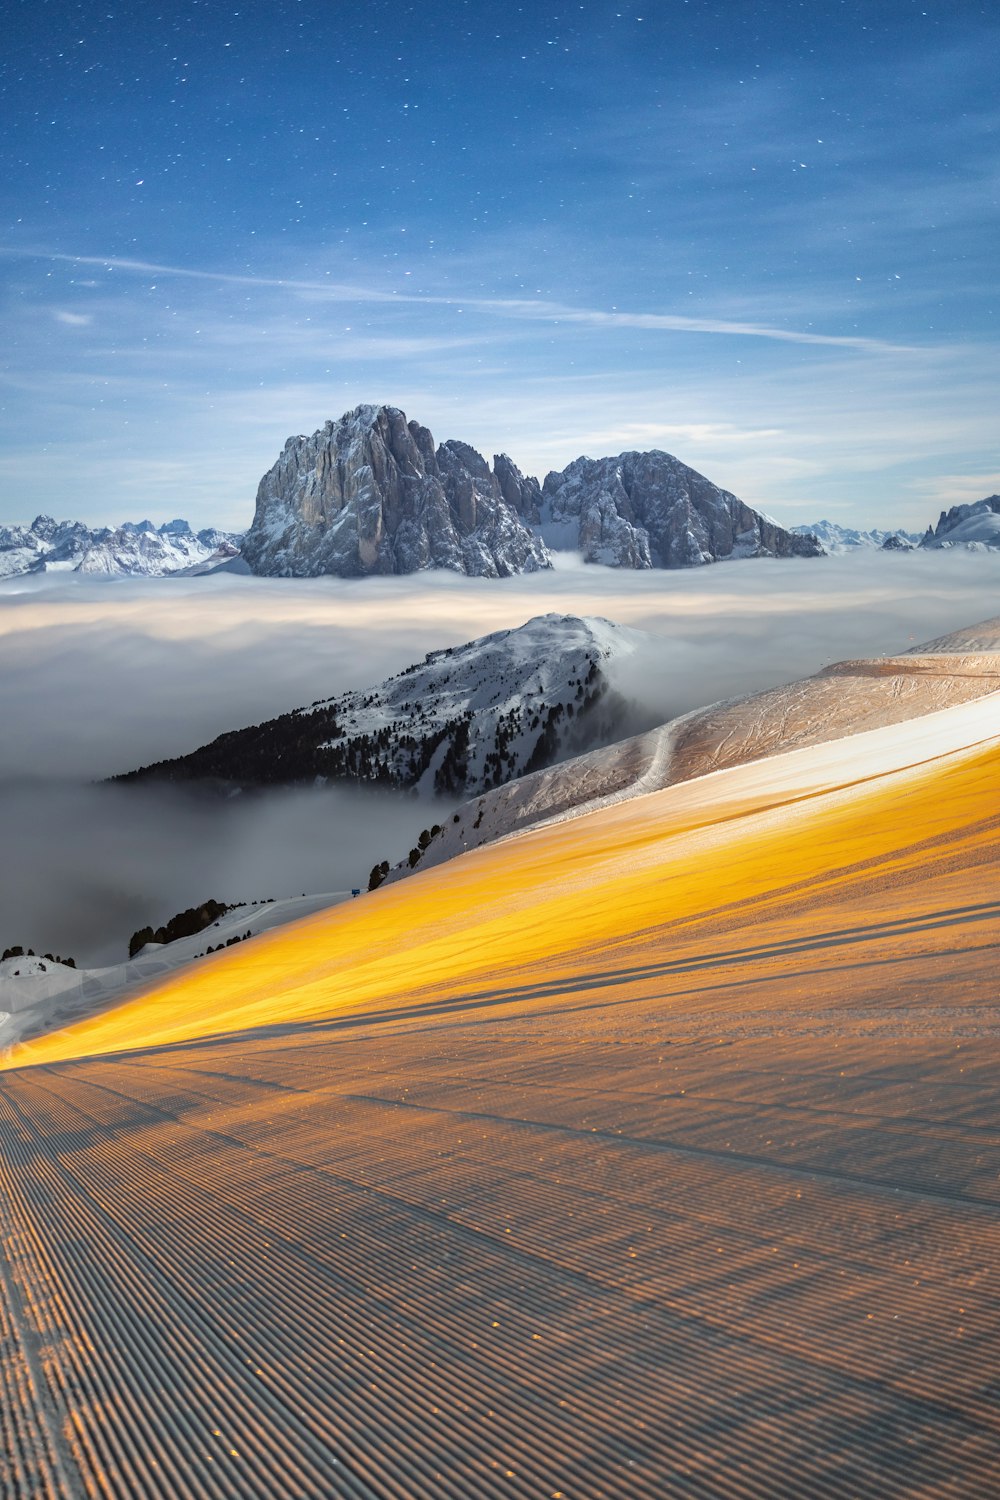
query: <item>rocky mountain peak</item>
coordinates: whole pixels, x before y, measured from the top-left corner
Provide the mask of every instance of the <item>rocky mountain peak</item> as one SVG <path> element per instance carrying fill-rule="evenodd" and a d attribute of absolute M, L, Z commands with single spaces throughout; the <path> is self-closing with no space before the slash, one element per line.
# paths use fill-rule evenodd
<path fill-rule="evenodd" d="M 492 468 L 477 450 L 454 438 L 436 447 L 431 433 L 393 406 L 362 404 L 308 436 L 289 438 L 275 466 L 260 480 L 254 521 L 243 545 L 243 556 L 254 573 L 287 576 L 394 574 L 434 567 L 494 578 L 550 566 L 547 548 L 582 552 L 584 560 L 622 568 L 687 567 L 729 558 L 819 556 L 824 549 L 814 535 L 795 535 L 664 451 L 630 452 L 602 459 L 579 458 L 562 471 L 548 474 L 542 487 L 503 453 L 494 456 Z"/>
<path fill-rule="evenodd" d="M 796 536 L 665 451 L 652 450 L 645 452 L 631 451 L 603 459 L 579 458 L 562 471 L 548 474 L 541 490 L 540 531 L 551 546 L 575 546 L 587 561 L 634 568 L 695 566 L 728 558 L 759 556 L 785 557 L 822 555 L 823 548 L 814 536 Z"/>
<path fill-rule="evenodd" d="M 452 441 L 435 448 L 431 433 L 394 406 L 362 404 L 308 436 L 289 439 L 276 463 L 259 484 L 254 521 L 243 544 L 243 555 L 254 573 L 281 576 L 396 574 L 437 567 L 475 576 L 500 577 L 550 566 L 545 547 L 503 495 L 499 481 L 480 454 L 464 443 Z"/>

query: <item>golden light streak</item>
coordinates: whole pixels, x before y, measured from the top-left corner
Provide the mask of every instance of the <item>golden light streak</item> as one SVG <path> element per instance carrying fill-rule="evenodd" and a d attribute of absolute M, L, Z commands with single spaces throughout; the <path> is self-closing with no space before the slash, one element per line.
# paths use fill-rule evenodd
<path fill-rule="evenodd" d="M 798 772 L 781 783 L 772 770 L 788 757 L 726 772 L 493 845 L 336 909 L 325 911 L 202 961 L 106 1014 L 14 1049 L 5 1066 L 19 1066 L 170 1043 L 271 1024 L 319 1020 L 365 1010 L 384 1014 L 424 1003 L 491 997 L 513 988 L 581 984 L 625 943 L 631 955 L 663 956 L 662 932 L 732 903 L 755 902 L 761 919 L 794 888 L 808 886 L 815 904 L 835 895 L 845 870 L 866 864 L 873 880 L 899 879 L 926 866 L 928 841 L 946 841 L 950 856 L 996 845 L 996 831 L 989 823 L 1000 781 L 1000 748 L 995 741 L 850 784 L 850 752 L 840 744 L 840 786 L 799 751 Z"/>

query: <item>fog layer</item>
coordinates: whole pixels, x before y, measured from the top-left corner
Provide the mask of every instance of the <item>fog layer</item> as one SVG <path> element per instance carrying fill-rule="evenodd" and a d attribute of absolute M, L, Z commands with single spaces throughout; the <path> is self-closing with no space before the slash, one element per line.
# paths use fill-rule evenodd
<path fill-rule="evenodd" d="M 619 686 L 642 700 L 642 717 L 662 720 L 720 698 L 752 692 L 809 674 L 833 659 L 893 653 L 1000 611 L 1000 559 L 990 554 L 940 553 L 734 563 L 683 572 L 627 573 L 565 562 L 553 573 L 496 582 L 440 574 L 354 581 L 223 578 L 133 581 L 44 578 L 0 585 L 0 827 L 0 942 L 73 953 L 79 963 L 120 959 L 131 930 L 212 896 L 229 901 L 358 885 L 378 858 L 403 855 L 433 813 L 412 800 L 334 793 L 277 794 L 225 803 L 134 788 L 99 788 L 87 782 L 195 748 L 222 731 L 255 722 L 346 689 L 371 685 L 434 650 L 549 612 L 598 614 L 650 631 L 656 642 L 621 674 Z"/>
<path fill-rule="evenodd" d="M 74 957 L 79 965 L 95 966 L 126 961 L 129 936 L 143 925 L 161 926 L 174 914 L 211 897 L 229 903 L 365 888 L 371 866 L 379 859 L 404 853 L 436 810 L 405 798 L 373 795 L 351 789 L 271 792 L 265 796 L 220 801 L 180 790 L 35 781 L 0 784 L 0 810 L 3 822 L 3 858 L 0 864 L 0 941 Z"/>

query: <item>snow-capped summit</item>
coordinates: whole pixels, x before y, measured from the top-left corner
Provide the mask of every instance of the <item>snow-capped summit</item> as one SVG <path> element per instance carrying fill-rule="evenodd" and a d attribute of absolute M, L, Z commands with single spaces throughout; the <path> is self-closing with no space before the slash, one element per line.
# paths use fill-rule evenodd
<path fill-rule="evenodd" d="M 156 528 L 151 521 L 125 522 L 118 527 L 91 529 L 80 522 L 58 521 L 41 514 L 28 526 L 0 526 L 0 578 L 53 571 L 116 576 L 164 576 L 193 570 L 204 571 L 238 555 L 240 535 L 207 528 L 195 533 L 186 520 L 175 519 Z"/>
<path fill-rule="evenodd" d="M 492 578 L 540 570 L 551 565 L 544 547 L 525 524 L 511 500 L 511 475 L 504 473 L 504 486 L 479 453 L 464 443 L 447 441 L 436 448 L 431 433 L 393 406 L 362 404 L 311 435 L 288 438 L 281 456 L 259 483 L 254 520 L 243 544 L 243 555 L 254 573 L 270 576 L 401 574 L 433 568 Z"/>
<path fill-rule="evenodd" d="M 936 527 L 929 526 L 921 542 L 922 547 L 932 549 L 963 545 L 973 550 L 1000 547 L 1000 495 L 995 494 L 976 502 L 957 505 L 941 513 Z"/>
<path fill-rule="evenodd" d="M 319 778 L 415 789 L 422 794 L 469 796 L 626 734 L 634 728 L 628 707 L 612 686 L 615 666 L 650 640 L 644 633 L 601 619 L 550 614 L 532 619 L 518 629 L 499 631 L 462 646 L 431 652 L 426 659 L 367 691 L 352 691 L 259 725 L 231 732 L 186 756 L 154 765 L 122 777 L 214 781 L 243 787 L 312 782 Z"/>

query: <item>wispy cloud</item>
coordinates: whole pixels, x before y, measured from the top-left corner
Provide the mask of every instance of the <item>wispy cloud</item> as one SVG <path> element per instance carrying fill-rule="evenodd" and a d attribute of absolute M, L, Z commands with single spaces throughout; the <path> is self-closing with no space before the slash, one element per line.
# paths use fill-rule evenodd
<path fill-rule="evenodd" d="M 972 503 L 991 495 L 1000 492 L 1000 463 L 994 469 L 972 473 L 949 474 L 936 476 L 930 481 L 914 481 L 912 487 L 927 503 L 947 509 L 954 505 Z"/>
<path fill-rule="evenodd" d="M 88 314 L 81 314 L 62 309 L 57 309 L 53 311 L 53 318 L 58 322 L 71 327 L 83 327 L 90 326 L 93 322 L 93 317 Z"/>
<path fill-rule="evenodd" d="M 157 276 L 305 293 L 331 301 L 356 304 L 413 304 L 476 309 L 509 318 L 584 325 L 607 329 L 621 328 L 672 333 L 702 334 L 761 339 L 797 344 L 838 347 L 869 353 L 909 353 L 909 347 L 869 337 L 833 335 L 746 321 L 669 313 L 576 307 L 556 301 L 521 298 L 493 298 L 388 290 L 365 284 L 220 272 L 119 257 L 78 256 L 44 250 L 21 250 L 0 245 L 0 255 L 102 267 L 145 276 Z"/>

